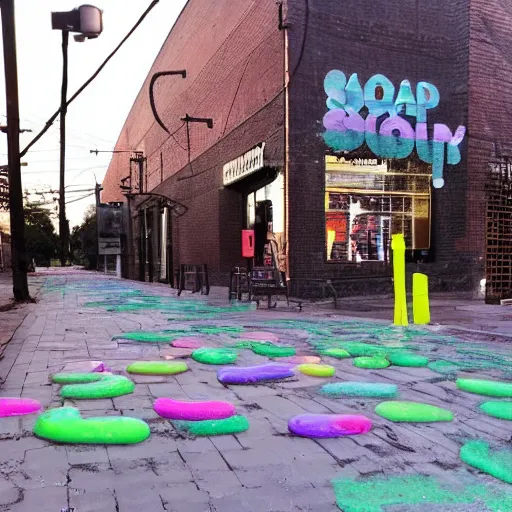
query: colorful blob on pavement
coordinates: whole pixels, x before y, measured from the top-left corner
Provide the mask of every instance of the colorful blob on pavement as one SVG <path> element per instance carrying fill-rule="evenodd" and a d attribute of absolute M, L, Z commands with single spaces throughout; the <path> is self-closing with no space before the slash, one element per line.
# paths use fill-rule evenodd
<path fill-rule="evenodd" d="M 217 373 L 217 377 L 220 382 L 224 384 L 250 384 L 265 381 L 281 379 L 291 377 L 295 374 L 289 364 L 271 363 L 267 364 L 247 367 L 232 367 L 219 369 Z"/>
<path fill-rule="evenodd" d="M 507 483 L 512 484 L 512 450 L 503 450 L 499 451 L 491 449 L 488 443 L 483 441 L 471 441 L 462 446 L 460 453 L 460 457 L 463 462 Z"/>
<path fill-rule="evenodd" d="M 512 509 L 512 494 L 501 486 L 487 484 L 477 479 L 466 476 L 463 482 L 455 484 L 429 475 L 379 476 L 355 478 L 334 479 L 332 483 L 338 507 L 345 512 L 390 512 L 401 505 L 400 510 L 421 510 L 415 505 L 431 505 L 430 510 L 470 510 L 465 505 L 476 504 L 471 510 L 485 510 L 491 512 L 505 512 Z M 453 504 L 459 504 L 454 509 Z M 430 508 L 421 508 L 422 511 Z"/>
<path fill-rule="evenodd" d="M 350 358 L 352 356 L 351 355 L 348 351 L 344 349 L 335 348 L 332 348 L 321 351 L 322 355 L 340 359 Z"/>
<path fill-rule="evenodd" d="M 133 444 L 141 442 L 148 438 L 150 434 L 150 428 L 144 421 L 135 418 L 107 416 L 95 418 L 82 418 L 78 409 L 70 407 L 64 407 L 49 410 L 39 416 L 34 427 L 34 434 L 39 437 L 62 443 L 109 444 Z"/>
<path fill-rule="evenodd" d="M 114 375 L 103 376 L 101 381 L 81 384 L 71 384 L 63 386 L 60 392 L 60 396 L 64 398 L 77 399 L 90 399 L 111 398 L 132 393 L 135 388 L 135 384 L 129 379 L 123 376 Z"/>
<path fill-rule="evenodd" d="M 170 333 L 144 332 L 140 331 L 141 332 L 129 332 L 118 335 L 113 336 L 112 340 L 127 340 L 141 342 L 167 343 L 173 340 L 177 335 Z"/>
<path fill-rule="evenodd" d="M 204 436 L 227 435 L 239 433 L 243 432 L 249 429 L 249 420 L 244 416 L 233 416 L 226 419 L 195 421 L 174 421 L 173 424 L 176 428 L 178 430 L 184 431 L 195 436 Z"/>
<path fill-rule="evenodd" d="M 312 364 L 302 364 L 297 366 L 297 370 L 301 373 L 309 376 L 329 378 L 335 375 L 335 369 L 332 365 Z"/>
<path fill-rule="evenodd" d="M 62 371 L 62 373 L 80 372 L 79 373 L 99 372 L 100 373 L 105 372 L 109 372 L 112 370 L 106 365 L 101 361 L 80 361 L 76 362 L 67 363 Z"/>
<path fill-rule="evenodd" d="M 277 346 L 270 343 L 261 343 L 253 342 L 251 345 L 253 352 L 259 355 L 266 356 L 270 358 L 288 357 L 296 355 L 296 349 L 293 347 L 289 347 Z"/>
<path fill-rule="evenodd" d="M 371 357 L 358 357 L 353 360 L 353 365 L 359 368 L 368 369 L 382 369 L 386 368 L 390 366 L 390 362 L 385 358 L 378 356 Z"/>
<path fill-rule="evenodd" d="M 249 332 L 243 333 L 239 336 L 246 340 L 264 341 L 271 342 L 276 342 L 279 340 L 278 336 L 273 333 L 261 331 L 256 332 Z"/>
<path fill-rule="evenodd" d="M 393 398 L 397 396 L 398 392 L 397 386 L 393 384 L 370 383 L 358 382 L 338 382 L 323 385 L 319 392 L 335 397 L 357 397 L 380 398 Z"/>
<path fill-rule="evenodd" d="M 238 356 L 236 352 L 228 349 L 222 348 L 201 348 L 192 352 L 192 358 L 196 361 L 204 364 L 217 365 L 231 364 L 235 362 Z"/>
<path fill-rule="evenodd" d="M 41 404 L 39 401 L 25 398 L 16 398 L 0 397 L 0 417 L 6 417 L 24 415 L 30 414 L 38 412 L 41 408 Z"/>
<path fill-rule="evenodd" d="M 451 411 L 427 404 L 413 402 L 399 401 L 389 401 L 380 403 L 375 409 L 375 413 L 393 422 L 426 422 L 424 423 L 435 422 L 452 421 L 454 416 Z"/>
<path fill-rule="evenodd" d="M 104 379 L 105 375 L 98 373 L 59 373 L 52 375 L 51 379 L 54 383 L 61 384 L 82 384 L 96 382 L 100 381 Z"/>
<path fill-rule="evenodd" d="M 298 436 L 315 438 L 329 438 L 363 434 L 369 432 L 373 426 L 371 420 L 364 416 L 360 415 L 313 414 L 305 414 L 297 416 L 291 418 L 288 423 L 288 427 L 289 431 Z"/>
<path fill-rule="evenodd" d="M 371 356 L 377 356 L 385 358 L 388 352 L 382 347 L 375 345 L 366 344 L 364 343 L 350 342 L 344 344 L 343 348 L 348 351 L 350 355 L 354 357 Z"/>
<path fill-rule="evenodd" d="M 458 389 L 468 392 L 488 396 L 508 398 L 512 398 L 512 383 L 473 379 L 457 379 L 456 384 Z"/>
<path fill-rule="evenodd" d="M 429 362 L 429 358 L 410 353 L 402 352 L 392 352 L 387 357 L 392 365 L 404 367 L 426 367 Z"/>
<path fill-rule="evenodd" d="M 170 344 L 174 347 L 179 348 L 183 348 L 196 349 L 200 348 L 204 345 L 203 344 L 198 338 L 190 337 L 183 337 L 176 339 Z"/>
<path fill-rule="evenodd" d="M 297 356 L 292 356 L 279 359 L 279 363 L 301 364 L 316 364 L 321 362 L 321 358 L 317 356 L 295 355 Z"/>
<path fill-rule="evenodd" d="M 488 401 L 490 402 L 485 402 L 480 405 L 480 410 L 486 414 L 493 417 L 506 420 L 512 421 L 512 401 L 502 401 L 504 402 L 496 401 Z"/>
<path fill-rule="evenodd" d="M 150 361 L 141 361 L 130 364 L 125 370 L 129 373 L 147 375 L 172 375 L 182 373 L 188 370 L 187 364 L 183 362 Z"/>
<path fill-rule="evenodd" d="M 169 398 L 158 398 L 154 404 L 154 410 L 161 416 L 168 419 L 194 421 L 221 419 L 228 418 L 235 415 L 236 410 L 234 405 L 228 402 L 214 401 L 194 402 L 174 400 Z"/>

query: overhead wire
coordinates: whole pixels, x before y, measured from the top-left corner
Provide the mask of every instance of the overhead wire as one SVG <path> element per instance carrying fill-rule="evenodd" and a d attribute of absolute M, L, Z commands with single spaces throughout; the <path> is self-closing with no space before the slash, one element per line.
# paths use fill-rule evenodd
<path fill-rule="evenodd" d="M 88 80 L 66 101 L 66 109 L 87 86 L 93 81 L 126 41 L 138 27 L 153 8 L 155 7 L 159 0 L 153 0 L 149 6 L 129 32 L 118 45 L 107 57 L 104 61 Z M 60 107 L 46 123 L 45 126 L 32 140 L 20 153 L 20 158 L 24 156 L 28 151 L 48 130 L 61 112 Z"/>

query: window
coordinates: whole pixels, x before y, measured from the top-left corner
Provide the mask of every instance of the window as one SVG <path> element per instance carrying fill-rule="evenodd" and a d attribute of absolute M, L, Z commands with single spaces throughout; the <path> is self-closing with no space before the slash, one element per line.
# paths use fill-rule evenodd
<path fill-rule="evenodd" d="M 325 195 L 327 260 L 333 262 L 389 261 L 389 251 L 391 235 L 400 233 L 404 235 L 407 249 L 414 250 L 428 250 L 430 246 L 431 175 L 411 165 L 407 169 L 393 170 L 392 161 L 376 159 L 361 159 L 347 160 L 333 156 L 326 156 L 326 186 Z"/>

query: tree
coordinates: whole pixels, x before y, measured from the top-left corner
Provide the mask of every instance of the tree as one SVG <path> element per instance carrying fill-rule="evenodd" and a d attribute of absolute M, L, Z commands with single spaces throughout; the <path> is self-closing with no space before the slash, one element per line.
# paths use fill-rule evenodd
<path fill-rule="evenodd" d="M 34 260 L 37 265 L 46 266 L 50 266 L 52 258 L 56 257 L 59 240 L 51 219 L 52 212 L 37 203 L 29 202 L 24 206 L 25 222 L 25 235 L 27 255 L 29 261 Z"/>
<path fill-rule="evenodd" d="M 71 251 L 74 260 L 85 265 L 86 269 L 96 269 L 98 264 L 97 247 L 96 207 L 92 205 L 87 208 L 84 214 L 84 222 L 79 226 L 74 226 L 70 236 Z"/>

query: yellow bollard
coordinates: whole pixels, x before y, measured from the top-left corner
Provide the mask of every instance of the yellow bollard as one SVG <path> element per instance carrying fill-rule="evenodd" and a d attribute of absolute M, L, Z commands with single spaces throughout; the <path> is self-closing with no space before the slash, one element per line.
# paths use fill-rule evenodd
<path fill-rule="evenodd" d="M 420 273 L 413 273 L 413 309 L 414 323 L 418 325 L 424 325 L 430 323 L 430 314 L 428 288 L 428 276 Z"/>
<path fill-rule="evenodd" d="M 408 326 L 407 300 L 406 295 L 406 283 L 405 260 L 405 242 L 403 234 L 394 234 L 392 237 L 391 248 L 393 252 L 393 265 L 394 287 L 395 302 L 394 313 L 394 325 Z"/>

